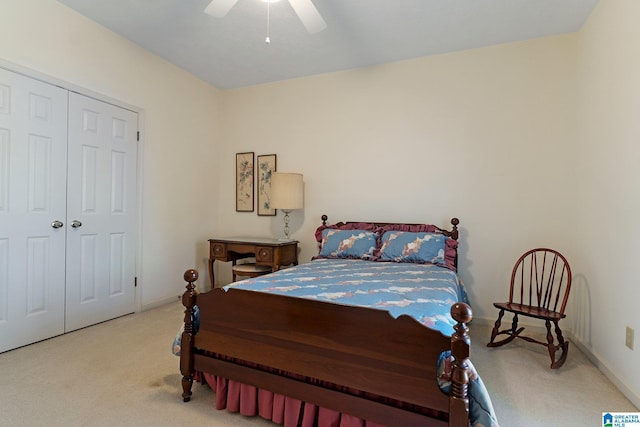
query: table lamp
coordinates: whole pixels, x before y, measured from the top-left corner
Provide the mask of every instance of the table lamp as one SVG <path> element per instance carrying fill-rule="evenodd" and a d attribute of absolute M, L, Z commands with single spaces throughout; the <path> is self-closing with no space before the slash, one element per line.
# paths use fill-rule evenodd
<path fill-rule="evenodd" d="M 284 213 L 284 233 L 286 241 L 290 241 L 289 226 L 289 213 L 296 209 L 302 209 L 304 196 L 303 189 L 303 175 L 298 173 L 291 173 L 273 172 L 271 179 L 271 207 L 274 209 L 281 209 Z"/>

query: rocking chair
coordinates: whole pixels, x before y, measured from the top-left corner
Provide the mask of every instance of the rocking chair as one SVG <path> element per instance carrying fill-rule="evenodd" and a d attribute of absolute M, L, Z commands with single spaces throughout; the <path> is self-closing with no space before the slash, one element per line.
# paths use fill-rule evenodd
<path fill-rule="evenodd" d="M 565 257 L 554 249 L 538 248 L 524 253 L 517 261 L 512 271 L 510 287 L 509 301 L 504 303 L 493 303 L 500 311 L 491 334 L 491 338 L 488 347 L 497 347 L 508 343 L 517 338 L 542 345 L 546 347 L 551 359 L 551 369 L 557 369 L 563 365 L 567 357 L 569 341 L 565 341 L 558 323 L 561 319 L 565 317 L 564 313 L 571 287 L 572 275 L 570 267 Z M 545 320 L 547 342 L 540 341 L 529 336 L 520 335 L 525 327 L 518 328 L 518 315 Z M 513 312 L 513 319 L 511 327 L 500 331 L 501 321 L 505 311 Z M 557 341 L 555 345 L 550 323 L 554 324 Z M 503 334 L 507 337 L 499 341 L 494 341 L 498 336 Z M 560 356 L 556 359 L 557 350 L 561 350 Z"/>

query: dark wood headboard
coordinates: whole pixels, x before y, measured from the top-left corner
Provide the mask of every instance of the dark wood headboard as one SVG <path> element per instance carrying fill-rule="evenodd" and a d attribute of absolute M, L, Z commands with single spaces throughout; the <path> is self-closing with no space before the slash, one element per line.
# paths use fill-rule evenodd
<path fill-rule="evenodd" d="M 450 220 L 453 229 L 449 230 L 443 229 L 437 226 L 433 225 L 436 229 L 436 230 L 444 235 L 458 241 L 459 235 L 458 227 L 459 223 L 459 219 L 455 217 Z M 334 225 L 338 226 L 355 223 L 365 223 L 370 224 L 381 227 L 390 225 L 399 224 L 400 223 L 378 222 L 367 222 L 348 221 L 346 222 L 339 222 Z M 321 217 L 323 226 L 327 226 L 328 215 L 324 214 Z M 404 225 L 413 226 L 421 225 L 423 224 L 411 223 L 401 223 Z"/>

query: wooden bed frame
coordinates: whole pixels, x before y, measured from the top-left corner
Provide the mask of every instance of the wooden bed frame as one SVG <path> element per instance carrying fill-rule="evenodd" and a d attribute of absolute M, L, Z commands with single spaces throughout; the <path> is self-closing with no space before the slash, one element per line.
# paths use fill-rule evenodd
<path fill-rule="evenodd" d="M 275 392 L 391 427 L 432 426 L 469 427 L 468 398 L 467 394 L 469 378 L 468 362 L 470 343 L 466 324 L 473 318 L 470 307 L 463 303 L 453 304 L 451 314 L 457 324 L 451 337 L 430 329 L 408 316 L 393 317 L 384 311 L 237 289 L 225 290 L 218 288 L 199 295 L 195 289 L 198 271 L 188 269 L 183 276 L 187 284 L 182 299 L 185 311 L 180 362 L 184 402 L 190 401 L 195 371 L 206 372 Z M 453 357 L 450 395 L 443 393 L 437 383 L 437 362 L 441 352 L 451 350 Z M 365 392 L 357 394 L 341 392 L 325 383 L 338 385 Z M 193 315 L 196 303 L 199 310 L 200 323 L 198 333 L 194 333 Z M 391 406 L 379 397 L 408 403 L 399 407 Z M 318 379 L 312 383 L 301 380 L 300 376 Z M 453 224 L 457 238 L 457 218 Z M 413 406 L 422 407 L 417 412 Z"/>

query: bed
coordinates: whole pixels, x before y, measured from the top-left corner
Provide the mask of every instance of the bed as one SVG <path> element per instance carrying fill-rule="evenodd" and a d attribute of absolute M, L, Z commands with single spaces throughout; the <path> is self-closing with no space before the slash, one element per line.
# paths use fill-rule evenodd
<path fill-rule="evenodd" d="M 457 274 L 458 219 L 451 219 L 451 231 L 425 224 L 401 224 L 350 222 L 328 225 L 324 215 L 322 225 L 315 231 L 320 253 L 311 262 L 199 294 L 195 290 L 197 271 L 188 269 L 184 276 L 187 285 L 181 301 L 185 307 L 184 326 L 174 342 L 174 354 L 179 352 L 183 401 L 191 400 L 193 380 L 208 383 L 216 392 L 216 407 L 248 415 L 258 415 L 286 426 L 386 427 L 497 425 L 486 389 L 469 361 L 470 341 L 466 324 L 471 321 L 472 314 Z M 423 288 L 434 288 L 435 294 L 423 294 Z"/>

